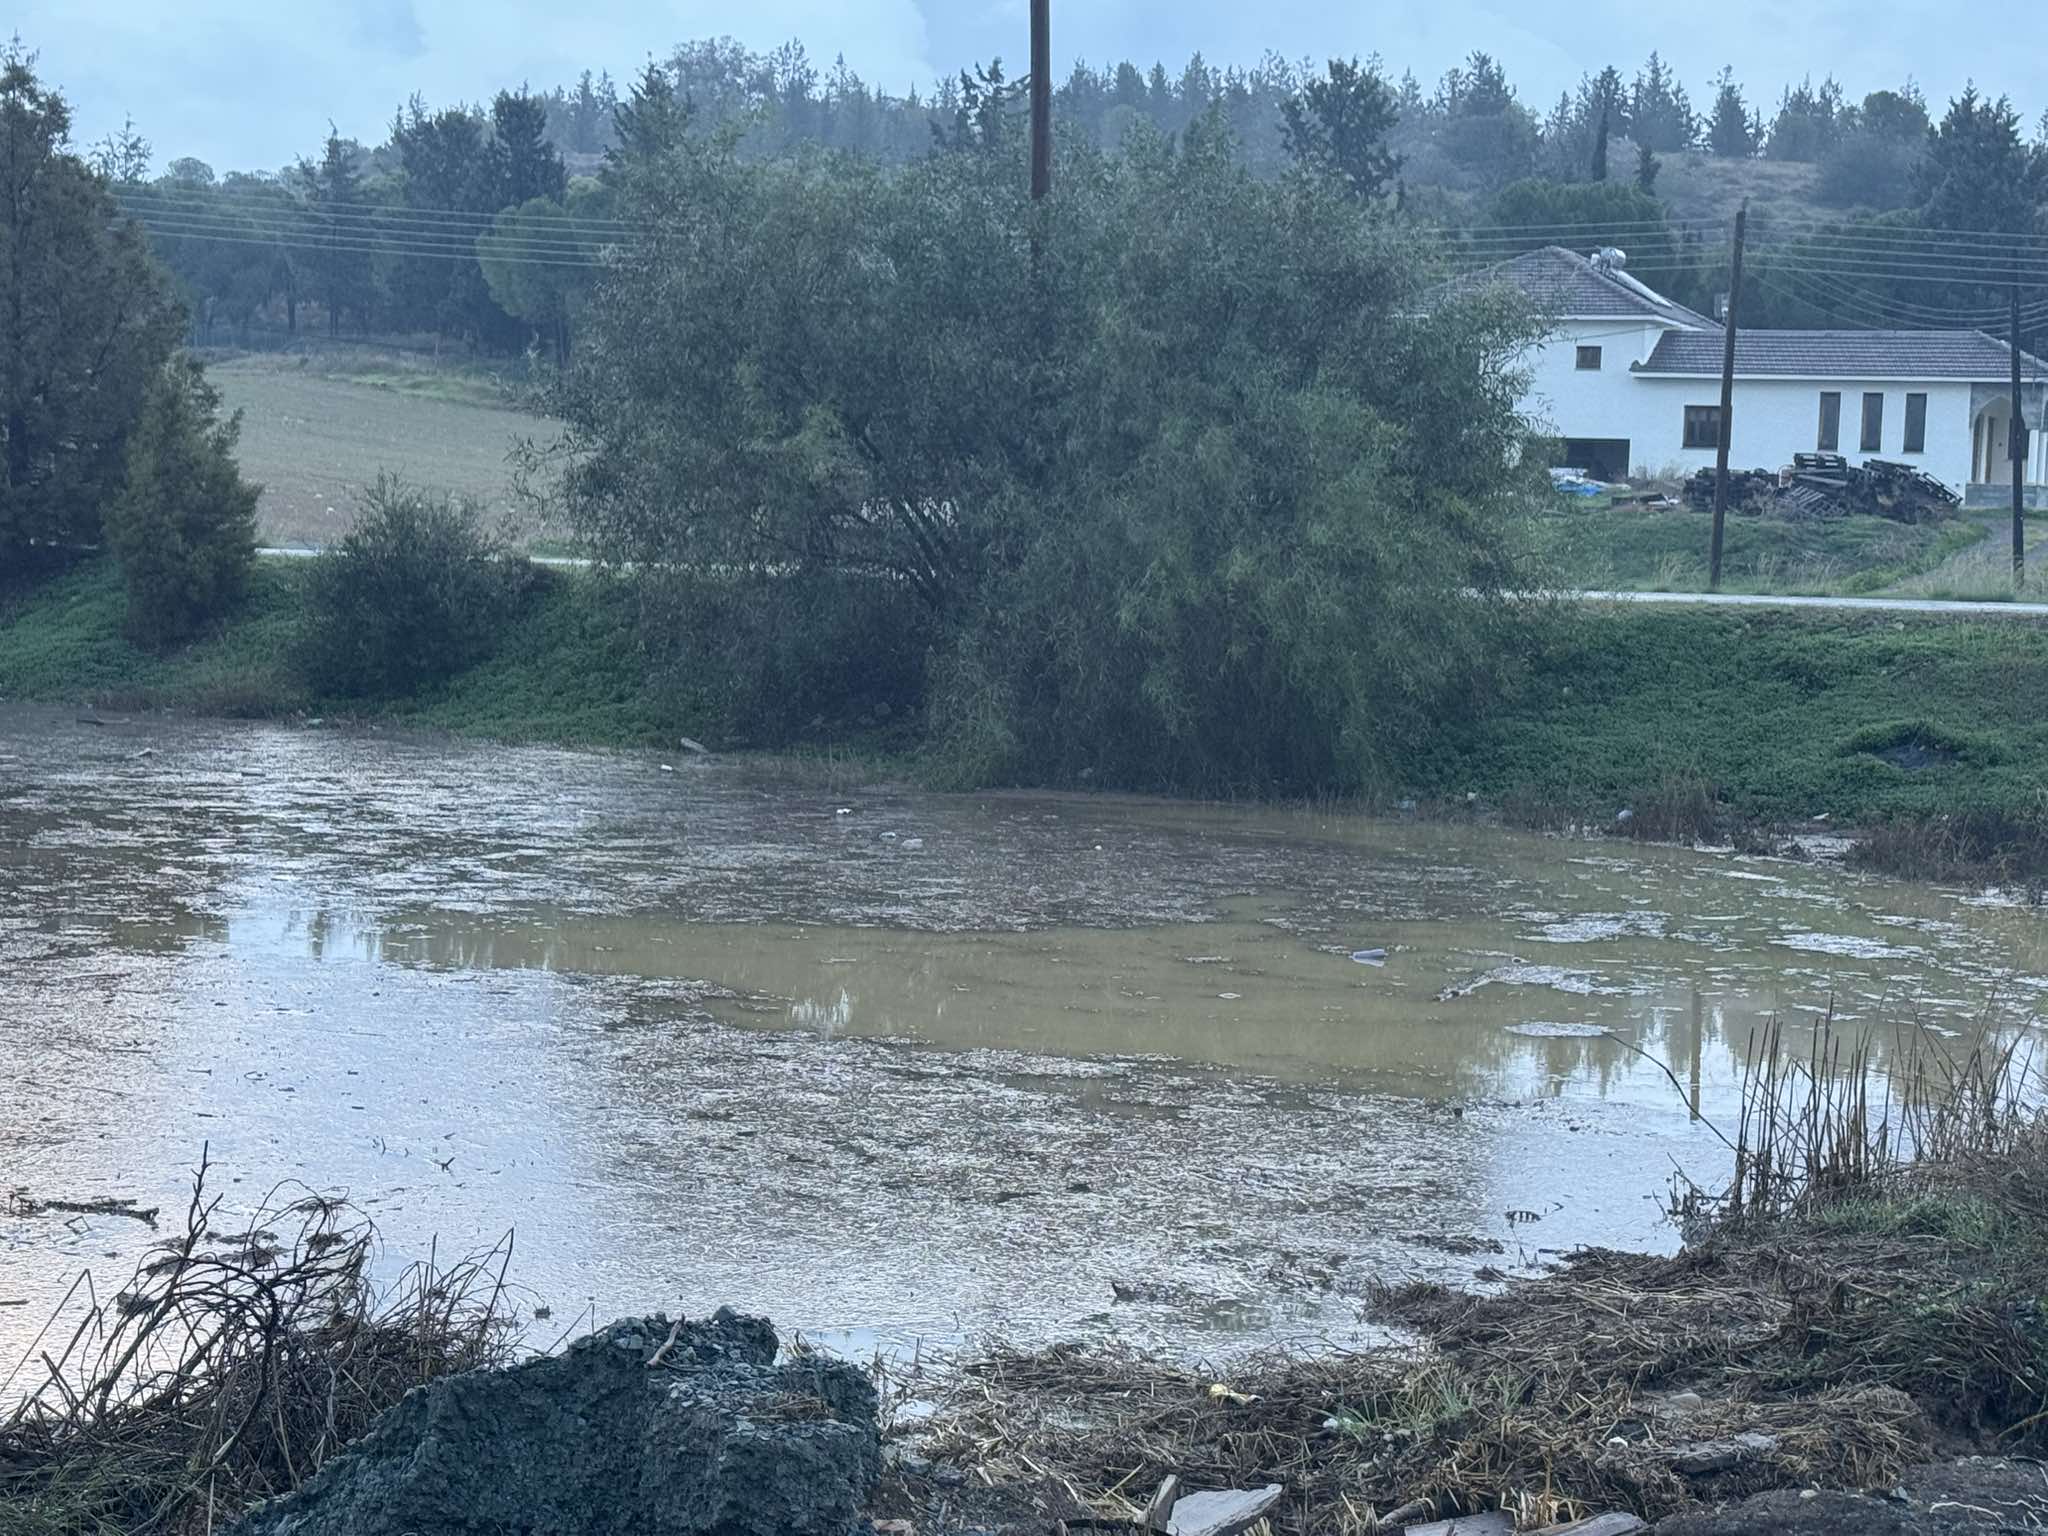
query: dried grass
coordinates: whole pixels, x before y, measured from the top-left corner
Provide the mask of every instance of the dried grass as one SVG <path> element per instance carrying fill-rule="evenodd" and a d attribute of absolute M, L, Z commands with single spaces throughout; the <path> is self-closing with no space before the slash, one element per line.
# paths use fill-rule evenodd
<path fill-rule="evenodd" d="M 14 1536 L 80 1532 L 207 1532 L 256 1500 L 294 1488 L 415 1385 L 457 1371 L 505 1363 L 515 1351 L 512 1310 L 504 1282 L 512 1241 L 445 1268 L 429 1258 L 379 1289 L 369 1279 L 377 1244 L 371 1221 L 347 1202 L 288 1186 L 273 1193 L 246 1224 L 217 1231 L 222 1198 L 208 1194 L 204 1161 L 195 1176 L 182 1235 L 154 1246 L 125 1291 L 101 1301 L 83 1275 L 70 1298 L 86 1305 L 60 1346 L 40 1340 L 0 1386 L 0 1394 L 25 1393 L 0 1424 L 0 1530 Z"/>
<path fill-rule="evenodd" d="M 996 1344 L 919 1385 L 939 1411 L 915 1431 L 926 1453 L 957 1463 L 986 1488 L 1036 1487 L 1105 1518 L 1132 1519 L 1162 1476 L 1178 1473 L 1190 1487 L 1287 1486 L 1276 1529 L 1305 1536 L 1376 1532 L 1396 1509 L 1404 1519 L 1503 1509 L 1527 1527 L 1623 1508 L 1648 1518 L 1774 1486 L 1889 1487 L 1907 1463 L 1966 1445 L 2037 1450 L 2048 1422 L 2048 1320 L 2042 1316 L 2037 1271 L 2048 1254 L 2048 1134 L 2028 1059 L 2007 1047 L 1950 1056 L 1932 1035 L 1903 1039 L 1882 1073 L 1871 1040 L 1845 1041 L 1828 1026 L 1802 1055 L 1775 1028 L 1755 1044 L 1729 1189 L 1679 1201 L 1689 1240 L 1676 1257 L 1582 1251 L 1553 1272 L 1487 1297 L 1416 1285 L 1373 1295 L 1373 1319 L 1413 1330 L 1416 1346 L 1310 1357 L 1265 1355 L 1218 1378 L 1202 1370 L 1117 1350 L 1023 1352 Z M 1768 1436 L 1767 1446 L 1708 1478 L 1678 1470 L 1677 1449 L 1745 1434 Z"/>

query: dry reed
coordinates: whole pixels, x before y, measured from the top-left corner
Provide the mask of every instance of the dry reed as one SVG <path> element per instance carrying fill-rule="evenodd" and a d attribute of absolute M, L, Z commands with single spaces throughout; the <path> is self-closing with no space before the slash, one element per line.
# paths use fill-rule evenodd
<path fill-rule="evenodd" d="M 222 1198 L 209 1193 L 201 1161 L 180 1235 L 153 1247 L 124 1291 L 102 1301 L 83 1275 L 71 1294 L 84 1308 L 59 1347 L 38 1342 L 0 1391 L 22 1394 L 0 1424 L 0 1531 L 12 1536 L 65 1532 L 208 1532 L 250 1503 L 296 1487 L 415 1385 L 452 1372 L 503 1363 L 514 1353 L 513 1308 L 504 1283 L 512 1240 L 455 1264 L 415 1263 L 385 1287 L 371 1283 L 377 1236 L 367 1216 L 345 1201 L 288 1187 L 273 1192 L 246 1224 L 219 1231 Z"/>

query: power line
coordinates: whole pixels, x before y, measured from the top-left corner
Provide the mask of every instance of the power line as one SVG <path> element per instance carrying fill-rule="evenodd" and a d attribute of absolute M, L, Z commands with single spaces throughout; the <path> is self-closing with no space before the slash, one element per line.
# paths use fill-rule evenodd
<path fill-rule="evenodd" d="M 336 242 L 353 242 L 390 250 L 463 255 L 473 253 L 488 241 L 495 254 L 549 255 L 582 260 L 597 260 L 597 252 L 590 243 L 533 238 L 488 232 L 474 237 L 404 237 L 351 229 L 323 230 L 313 223 L 278 223 L 211 221 L 149 215 L 136 219 L 146 229 L 166 237 L 198 240 L 263 237 L 277 242 L 323 245 Z M 625 249 L 619 242 L 606 242 L 603 249 Z"/>

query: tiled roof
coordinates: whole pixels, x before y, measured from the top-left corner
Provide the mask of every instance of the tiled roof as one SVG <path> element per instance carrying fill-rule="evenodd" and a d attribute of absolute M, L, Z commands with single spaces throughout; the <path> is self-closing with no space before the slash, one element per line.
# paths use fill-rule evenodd
<path fill-rule="evenodd" d="M 1458 291 L 1494 282 L 1513 283 L 1542 313 L 1559 318 L 1598 317 L 1640 317 L 1660 319 L 1675 325 L 1715 328 L 1715 323 L 1625 275 L 1599 267 L 1586 257 L 1556 245 L 1531 251 L 1477 273 L 1457 279 L 1449 288 Z"/>
<path fill-rule="evenodd" d="M 2006 343 L 1977 330 L 1773 330 L 1759 329 L 1737 333 L 1735 373 L 1747 377 L 1878 379 L 1939 379 L 1996 382 L 2009 378 L 2012 356 Z M 1671 332 L 1661 338 L 1648 360 L 1635 367 L 1643 375 L 1719 375 L 1722 366 L 1723 336 L 1718 328 L 1710 332 Z M 2023 352 L 2023 368 L 2035 378 L 2046 364 Z"/>

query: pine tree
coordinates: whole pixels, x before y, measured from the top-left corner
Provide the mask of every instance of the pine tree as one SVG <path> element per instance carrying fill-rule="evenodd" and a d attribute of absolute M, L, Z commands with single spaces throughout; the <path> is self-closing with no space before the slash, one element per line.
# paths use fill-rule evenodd
<path fill-rule="evenodd" d="M 127 448 L 125 488 L 108 514 L 107 539 L 119 563 L 128 597 L 127 627 L 132 638 L 151 646 L 185 639 L 232 608 L 242 596 L 256 549 L 256 509 L 261 489 L 242 480 L 235 455 L 241 416 L 219 416 L 220 398 L 195 361 L 183 357 L 166 365 L 153 383 Z"/>
<path fill-rule="evenodd" d="M 1647 142 L 1638 145 L 1636 184 L 1639 190 L 1647 194 L 1654 195 L 1656 181 L 1662 165 Z"/>
<path fill-rule="evenodd" d="M 1709 147 L 1715 155 L 1736 158 L 1751 158 L 1756 155 L 1763 139 L 1763 128 L 1760 118 L 1749 110 L 1740 87 L 1734 80 L 1732 70 L 1725 67 L 1716 81 L 1716 95 L 1707 135 Z"/>
<path fill-rule="evenodd" d="M 1399 120 L 1398 98 L 1379 73 L 1352 60 L 1331 59 L 1324 76 L 1307 80 L 1282 106 L 1284 143 L 1296 163 L 1340 178 L 1356 197 L 1368 200 L 1378 198 L 1399 169 L 1400 159 L 1387 148 L 1387 136 Z"/>
<path fill-rule="evenodd" d="M 668 69 L 650 60 L 613 113 L 614 145 L 607 152 L 608 162 L 644 161 L 654 159 L 679 144 L 693 114 L 690 105 L 679 94 Z"/>
<path fill-rule="evenodd" d="M 1597 182 L 1604 182 L 1608 176 L 1609 119 L 1604 106 L 1598 124 L 1590 168 L 1590 179 Z"/>

